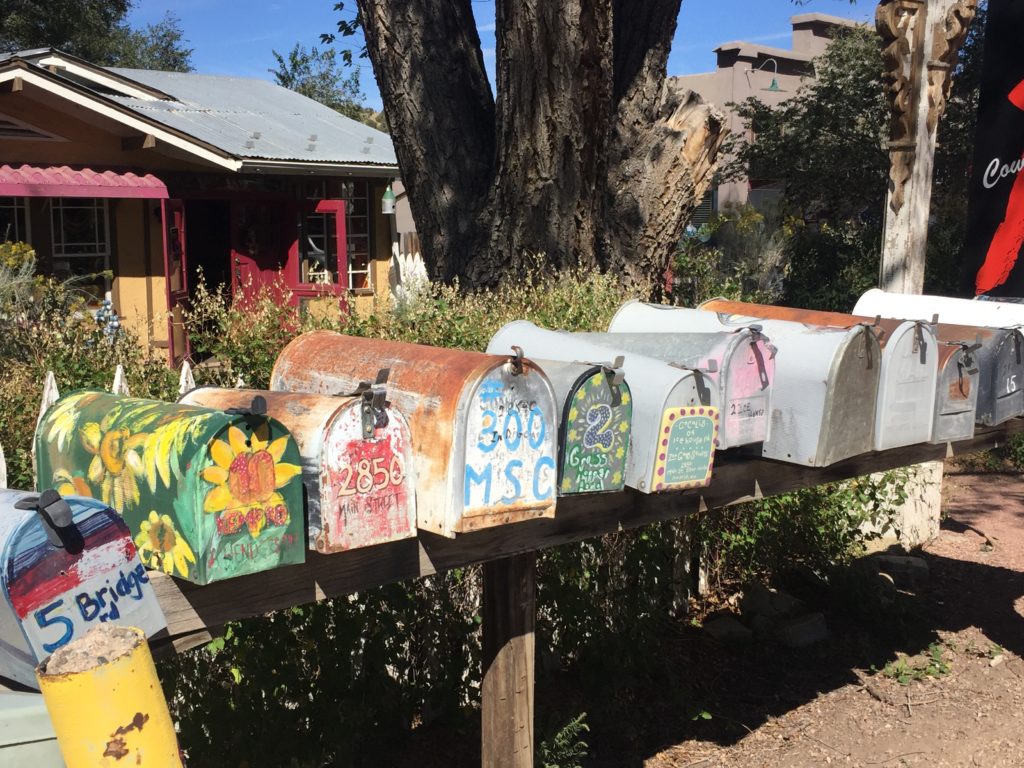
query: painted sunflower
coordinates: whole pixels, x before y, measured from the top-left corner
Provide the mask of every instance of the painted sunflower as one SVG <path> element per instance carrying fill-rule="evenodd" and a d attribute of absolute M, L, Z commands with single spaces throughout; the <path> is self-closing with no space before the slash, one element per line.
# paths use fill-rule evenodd
<path fill-rule="evenodd" d="M 140 531 L 134 539 L 140 559 L 148 568 L 161 569 L 169 575 L 177 574 L 187 578 L 189 574 L 189 563 L 196 564 L 196 558 L 184 537 L 175 529 L 171 517 L 166 514 L 161 515 L 154 511 L 150 511 L 148 518 L 140 523 Z"/>
<path fill-rule="evenodd" d="M 54 472 L 52 487 L 62 496 L 76 495 L 78 496 L 93 497 L 93 491 L 83 477 L 77 475 L 73 475 L 65 469 L 59 469 Z"/>
<path fill-rule="evenodd" d="M 86 423 L 80 430 L 82 444 L 93 457 L 87 472 L 88 479 L 100 488 L 100 498 L 116 510 L 121 511 L 139 502 L 140 496 L 137 478 L 144 474 L 143 462 L 137 449 L 142 447 L 149 435 L 142 433 L 132 434 L 128 428 L 110 428 L 110 416 L 99 423 L 93 422 Z"/>
<path fill-rule="evenodd" d="M 279 463 L 290 441 L 286 435 L 270 442 L 266 428 L 257 429 L 248 440 L 240 428 L 229 426 L 226 441 L 214 440 L 210 447 L 210 455 L 215 465 L 203 469 L 202 478 L 215 486 L 205 496 L 203 510 L 209 513 L 221 513 L 218 517 L 218 529 L 225 533 L 235 533 L 244 523 L 253 537 L 258 537 L 268 521 L 275 525 L 287 524 L 289 518 L 283 497 L 277 492 L 301 472 L 299 465 Z"/>

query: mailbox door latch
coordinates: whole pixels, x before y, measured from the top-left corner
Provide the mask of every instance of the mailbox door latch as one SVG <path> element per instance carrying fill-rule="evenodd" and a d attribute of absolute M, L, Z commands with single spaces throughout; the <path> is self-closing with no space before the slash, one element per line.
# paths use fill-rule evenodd
<path fill-rule="evenodd" d="M 49 489 L 36 496 L 28 496 L 15 503 L 16 509 L 36 511 L 48 540 L 53 546 L 64 549 L 73 554 L 81 552 L 84 547 L 84 540 L 73 520 L 73 515 L 70 506 L 57 491 Z"/>
<path fill-rule="evenodd" d="M 355 391 L 344 396 L 356 396 L 362 398 L 360 407 L 363 439 L 372 439 L 375 429 L 387 426 L 388 420 L 385 408 L 387 399 L 386 384 L 390 375 L 390 368 L 384 368 L 379 370 L 374 382 L 364 381 L 360 382 Z"/>

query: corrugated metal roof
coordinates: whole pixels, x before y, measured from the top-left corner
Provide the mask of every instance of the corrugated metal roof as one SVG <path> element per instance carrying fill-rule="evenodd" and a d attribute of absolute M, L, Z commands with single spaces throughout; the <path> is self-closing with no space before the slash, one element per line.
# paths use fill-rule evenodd
<path fill-rule="evenodd" d="M 242 158 L 333 163 L 369 164 L 398 166 L 391 139 L 387 134 L 350 119 L 319 103 L 268 81 L 258 79 L 132 69 L 110 68 L 111 72 L 172 95 L 174 101 L 151 101 L 122 96 L 107 96 L 143 115 Z"/>

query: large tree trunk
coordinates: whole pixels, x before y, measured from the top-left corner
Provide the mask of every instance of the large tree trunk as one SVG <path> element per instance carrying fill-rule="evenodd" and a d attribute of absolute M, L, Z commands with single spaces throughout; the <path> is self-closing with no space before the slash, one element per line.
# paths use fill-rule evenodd
<path fill-rule="evenodd" d="M 434 279 L 460 279 L 469 285 L 491 285 L 506 277 L 520 277 L 534 265 L 559 269 L 579 265 L 610 269 L 633 282 L 656 282 L 665 268 L 688 215 L 708 187 L 713 160 L 724 135 L 722 117 L 693 94 L 667 86 L 664 72 L 681 0 L 497 0 L 497 100 L 491 98 L 469 0 L 358 0 L 367 43 L 428 267 Z"/>

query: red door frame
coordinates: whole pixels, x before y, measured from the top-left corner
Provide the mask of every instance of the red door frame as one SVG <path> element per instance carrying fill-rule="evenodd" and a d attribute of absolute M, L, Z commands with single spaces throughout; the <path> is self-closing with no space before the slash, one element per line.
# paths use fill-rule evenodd
<path fill-rule="evenodd" d="M 345 201 L 340 199 L 325 199 L 317 202 L 313 212 L 323 214 L 333 214 L 335 225 L 335 238 L 337 246 L 337 267 L 338 281 L 332 286 L 319 285 L 299 282 L 301 277 L 301 246 L 297 239 L 289 253 L 289 268 L 287 272 L 288 288 L 296 299 L 305 298 L 318 298 L 332 295 L 337 297 L 343 310 L 347 311 L 348 279 L 348 267 L 347 244 L 345 215 L 346 207 Z"/>

